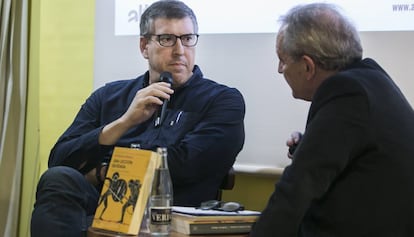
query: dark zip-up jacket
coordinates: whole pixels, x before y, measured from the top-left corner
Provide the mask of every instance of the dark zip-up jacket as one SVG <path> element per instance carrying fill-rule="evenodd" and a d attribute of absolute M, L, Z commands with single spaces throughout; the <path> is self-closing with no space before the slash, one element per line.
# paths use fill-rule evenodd
<path fill-rule="evenodd" d="M 168 148 L 168 163 L 172 178 L 174 191 L 174 205 L 182 205 L 197 206 L 203 201 L 215 198 L 221 182 L 224 177 L 235 162 L 236 157 L 243 147 L 245 135 L 244 130 L 245 103 L 241 93 L 237 90 L 204 78 L 199 66 L 195 66 L 192 77 L 181 87 L 176 89 L 169 102 L 166 117 L 161 126 L 155 128 L 154 123 L 155 117 L 127 131 L 118 141 L 115 146 L 130 147 L 132 143 L 143 149 L 155 150 L 158 146 L 164 146 Z M 137 91 L 148 85 L 149 77 L 148 72 L 135 79 L 118 81 L 109 83 L 95 91 L 84 103 L 70 126 L 59 139 L 52 150 L 49 159 L 49 167 L 63 165 L 74 167 L 78 167 L 87 160 L 87 167 L 92 168 L 105 159 L 109 159 L 114 146 L 104 146 L 98 143 L 98 137 L 103 127 L 117 119 L 126 112 Z"/>

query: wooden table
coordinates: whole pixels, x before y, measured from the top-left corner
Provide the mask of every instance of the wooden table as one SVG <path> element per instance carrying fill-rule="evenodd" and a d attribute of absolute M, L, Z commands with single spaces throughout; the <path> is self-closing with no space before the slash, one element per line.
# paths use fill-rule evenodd
<path fill-rule="evenodd" d="M 148 237 L 152 236 L 148 233 L 140 233 L 138 236 L 132 235 L 119 234 L 110 232 L 90 227 L 88 230 L 88 233 L 87 237 Z M 243 234 L 231 235 L 227 234 L 225 235 L 195 235 L 193 236 L 200 237 L 246 237 L 249 235 L 247 234 Z M 169 237 L 187 237 L 190 235 L 187 235 L 175 232 L 171 232 L 173 233 L 170 233 Z"/>

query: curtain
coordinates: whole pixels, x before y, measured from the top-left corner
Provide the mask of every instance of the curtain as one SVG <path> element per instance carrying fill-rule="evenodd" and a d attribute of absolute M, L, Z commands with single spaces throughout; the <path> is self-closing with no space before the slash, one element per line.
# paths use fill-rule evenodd
<path fill-rule="evenodd" d="M 0 0 L 0 115 L 0 219 L 0 236 L 10 237 L 17 236 L 19 215 L 19 206 L 21 190 L 21 179 L 22 171 L 23 149 L 26 103 L 27 75 L 27 59 L 28 7 L 28 0 Z"/>

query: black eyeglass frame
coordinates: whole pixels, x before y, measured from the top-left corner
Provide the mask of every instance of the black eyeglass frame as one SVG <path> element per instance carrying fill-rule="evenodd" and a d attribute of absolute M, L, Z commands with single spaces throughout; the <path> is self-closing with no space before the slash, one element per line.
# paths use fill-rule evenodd
<path fill-rule="evenodd" d="M 244 206 L 241 204 L 237 202 L 226 202 L 215 200 L 210 200 L 208 201 L 202 202 L 198 208 L 197 206 L 197 209 L 206 210 L 216 210 L 228 212 L 236 212 L 244 210 Z"/>
<path fill-rule="evenodd" d="M 182 45 L 186 47 L 192 47 L 196 46 L 198 42 L 199 34 L 184 34 L 179 36 L 174 34 L 145 34 L 144 37 L 151 40 L 153 36 L 157 37 L 157 39 L 155 41 L 159 43 L 160 46 L 167 47 L 172 47 L 176 45 L 177 41 L 177 39 L 180 39 Z M 188 37 L 191 36 L 195 36 L 195 39 L 193 44 L 188 44 L 184 39 L 183 41 L 183 37 Z M 163 44 L 162 38 L 164 37 L 172 39 L 173 39 L 171 44 L 165 43 L 165 41 Z"/>

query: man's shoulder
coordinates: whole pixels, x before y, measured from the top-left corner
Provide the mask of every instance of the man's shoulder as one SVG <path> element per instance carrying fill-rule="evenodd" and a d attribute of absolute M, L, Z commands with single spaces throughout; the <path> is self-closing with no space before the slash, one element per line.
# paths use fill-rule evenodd
<path fill-rule="evenodd" d="M 230 93 L 234 93 L 238 94 L 240 93 L 238 89 L 229 85 L 215 81 L 211 79 L 206 78 L 202 78 L 198 83 L 199 83 L 199 87 L 201 87 L 205 90 L 214 90 L 214 92 L 219 93 L 227 92 Z"/>
<path fill-rule="evenodd" d="M 193 80 L 190 83 L 197 87 L 201 87 L 205 90 L 216 90 L 216 92 L 229 91 L 227 92 L 239 93 L 239 91 L 235 88 L 231 87 L 231 86 L 217 80 L 211 79 L 204 76 L 200 68 L 196 64 L 194 71 L 195 76 L 195 80 Z"/>
<path fill-rule="evenodd" d="M 186 98 L 195 98 L 192 103 L 196 103 L 198 105 L 208 105 L 217 106 L 221 105 L 226 106 L 230 105 L 234 108 L 238 107 L 244 110 L 245 103 L 244 98 L 241 92 L 237 89 L 224 84 L 219 83 L 210 79 L 202 78 L 194 85 L 187 90 L 187 94 Z"/>
<path fill-rule="evenodd" d="M 109 82 L 104 85 L 104 87 L 109 88 L 116 88 L 116 89 L 124 87 L 133 86 L 142 81 L 141 77 L 137 77 L 139 78 L 129 79 L 123 79 Z"/>
<path fill-rule="evenodd" d="M 141 84 L 142 86 L 142 77 L 137 77 L 139 78 L 129 79 L 124 79 L 108 82 L 107 83 L 96 90 L 97 93 L 102 93 L 106 94 L 107 93 L 118 92 L 123 91 L 123 92 L 131 90 L 136 90 Z"/>

